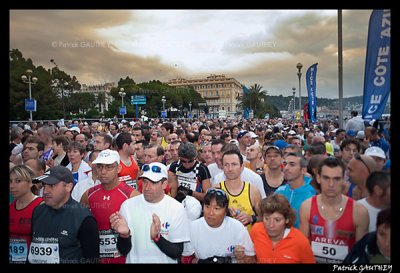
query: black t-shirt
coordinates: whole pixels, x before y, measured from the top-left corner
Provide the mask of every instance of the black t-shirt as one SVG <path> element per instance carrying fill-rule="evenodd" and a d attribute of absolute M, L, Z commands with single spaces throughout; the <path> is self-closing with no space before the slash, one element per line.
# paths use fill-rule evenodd
<path fill-rule="evenodd" d="M 202 181 L 211 178 L 211 175 L 209 171 L 207 166 L 200 162 L 196 161 L 195 162 L 194 166 L 189 169 L 185 168 L 180 161 L 176 161 L 176 162 L 171 163 L 169 171 L 175 174 L 176 174 L 177 171 L 182 173 L 184 174 L 188 174 L 192 172 L 196 172 L 197 170 L 197 174 L 196 176 L 199 182 L 200 182 L 198 186 L 196 187 L 196 191 L 201 192 L 201 189 Z"/>
<path fill-rule="evenodd" d="M 268 196 L 272 194 L 281 186 L 287 183 L 288 182 L 284 179 L 281 184 L 276 187 L 273 187 L 268 184 L 266 178 L 265 173 L 263 173 L 259 176 L 261 176 L 263 182 L 264 188 L 267 197 Z"/>

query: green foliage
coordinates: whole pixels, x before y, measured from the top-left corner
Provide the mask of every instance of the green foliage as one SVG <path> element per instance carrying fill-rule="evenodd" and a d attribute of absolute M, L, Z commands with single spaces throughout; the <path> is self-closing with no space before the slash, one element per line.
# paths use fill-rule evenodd
<path fill-rule="evenodd" d="M 31 78 L 35 77 L 39 79 L 36 84 L 31 84 L 31 90 L 32 98 L 37 100 L 37 112 L 33 112 L 33 119 L 58 119 L 67 115 L 63 111 L 63 105 L 61 99 L 56 96 L 61 94 L 61 89 L 55 89 L 52 82 L 56 77 L 61 80 L 70 81 L 70 90 L 65 90 L 64 94 L 68 96 L 72 90 L 80 90 L 80 85 L 75 76 L 72 77 L 61 71 L 56 67 L 51 70 L 47 70 L 41 66 L 36 67 L 33 63 L 31 59 L 25 59 L 22 54 L 18 49 L 13 49 L 9 51 L 10 79 L 9 89 L 10 99 L 10 107 L 9 112 L 11 120 L 25 120 L 29 119 L 29 112 L 25 111 L 25 99 L 29 97 L 29 84 L 25 83 L 21 80 L 21 76 L 24 75 L 28 76 L 26 72 L 27 68 L 32 70 Z"/>

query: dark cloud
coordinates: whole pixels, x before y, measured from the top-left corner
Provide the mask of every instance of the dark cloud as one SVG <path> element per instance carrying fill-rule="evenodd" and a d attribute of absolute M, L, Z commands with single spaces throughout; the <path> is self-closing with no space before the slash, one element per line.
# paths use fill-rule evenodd
<path fill-rule="evenodd" d="M 260 84 L 272 94 L 292 95 L 292 86 L 298 91 L 297 62 L 303 63 L 302 96 L 306 96 L 305 75 L 308 66 L 319 62 L 317 84 L 318 96 L 333 98 L 337 96 L 338 83 L 337 52 L 337 17 L 312 12 L 301 15 L 294 15 L 287 19 L 281 20 L 265 18 L 260 19 L 265 25 L 265 29 L 254 33 L 249 26 L 249 33 L 228 41 L 219 51 L 228 57 L 220 62 L 228 62 L 229 58 L 243 58 L 245 64 L 239 68 L 226 65 L 225 71 L 208 71 L 204 73 L 194 72 L 190 75 L 183 64 L 165 64 L 161 56 L 144 57 L 134 52 L 122 51 L 111 41 L 104 38 L 100 33 L 113 28 L 128 25 L 119 38 L 128 37 L 127 42 L 135 42 L 137 37 L 134 29 L 149 31 L 171 27 L 176 27 L 176 22 L 168 20 L 162 25 L 151 25 L 155 21 L 151 14 L 145 16 L 125 10 L 80 10 L 76 11 L 48 10 L 15 10 L 10 12 L 10 48 L 19 48 L 25 56 L 31 58 L 35 64 L 51 68 L 50 59 L 54 59 L 60 68 L 70 74 L 76 76 L 81 83 L 93 84 L 108 81 L 117 81 L 122 77 L 130 76 L 137 82 L 147 81 L 157 79 L 164 81 L 179 76 L 187 78 L 205 77 L 212 73 L 224 74 L 228 77 L 234 77 L 242 83 L 247 85 Z M 344 97 L 362 95 L 368 23 L 371 10 L 352 10 L 343 12 Z M 181 27 L 195 32 L 200 24 L 210 24 L 218 19 L 208 11 L 200 11 L 198 16 L 190 16 L 189 12 L 183 10 L 180 15 L 185 18 L 185 23 Z M 244 15 L 234 13 L 238 20 Z M 218 33 L 210 32 L 218 38 Z M 255 60 L 249 64 L 248 60 Z"/>
<path fill-rule="evenodd" d="M 145 58 L 137 55 L 133 52 L 127 53 L 122 52 L 110 41 L 103 38 L 96 33 L 97 29 L 115 27 L 126 23 L 135 24 L 135 19 L 129 11 L 72 11 L 22 11 L 11 11 L 10 18 L 10 47 L 20 49 L 25 57 L 31 58 L 36 65 L 42 65 L 48 68 L 52 66 L 49 59 L 54 59 L 59 67 L 71 75 L 75 75 L 83 83 L 97 83 L 107 81 L 116 81 L 122 77 L 130 76 L 139 82 L 158 78 L 161 74 L 166 78 L 170 78 L 177 74 L 176 68 L 162 64 L 158 57 Z"/>

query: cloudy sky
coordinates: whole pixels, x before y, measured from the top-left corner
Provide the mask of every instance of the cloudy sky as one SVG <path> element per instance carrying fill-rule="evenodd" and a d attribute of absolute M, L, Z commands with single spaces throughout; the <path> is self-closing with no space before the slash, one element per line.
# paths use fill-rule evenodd
<path fill-rule="evenodd" d="M 31 58 L 35 64 L 50 68 L 54 66 L 49 59 L 54 59 L 60 69 L 77 77 L 81 84 L 97 84 L 112 81 L 117 82 L 120 78 L 131 77 L 138 83 L 155 79 L 166 81 L 177 77 L 184 78 L 204 78 L 212 73 L 233 77 L 246 86 L 260 84 L 272 95 L 292 95 L 292 87 L 296 87 L 296 91 L 298 96 L 298 81 L 296 64 L 300 61 L 303 65 L 301 82 L 302 88 L 302 96 L 306 96 L 305 74 L 308 67 L 318 62 L 317 83 L 317 97 L 338 98 L 337 10 L 80 10 L 10 10 L 10 49 L 18 48 L 26 58 Z M 362 95 L 368 26 L 371 10 L 343 10 L 343 97 Z"/>

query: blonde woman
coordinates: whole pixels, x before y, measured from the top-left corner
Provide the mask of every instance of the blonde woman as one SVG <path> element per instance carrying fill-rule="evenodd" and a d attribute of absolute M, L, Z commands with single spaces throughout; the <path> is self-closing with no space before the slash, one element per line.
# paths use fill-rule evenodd
<path fill-rule="evenodd" d="M 31 220 L 33 211 L 37 206 L 43 202 L 43 199 L 32 193 L 31 189 L 33 185 L 32 181 L 35 173 L 26 165 L 17 165 L 12 167 L 9 173 L 9 182 L 10 192 L 14 200 L 9 207 L 10 220 L 9 237 L 10 238 L 9 245 L 9 263 L 25 263 L 27 259 L 27 255 L 29 250 L 29 246 L 31 241 L 30 233 L 31 229 Z"/>

